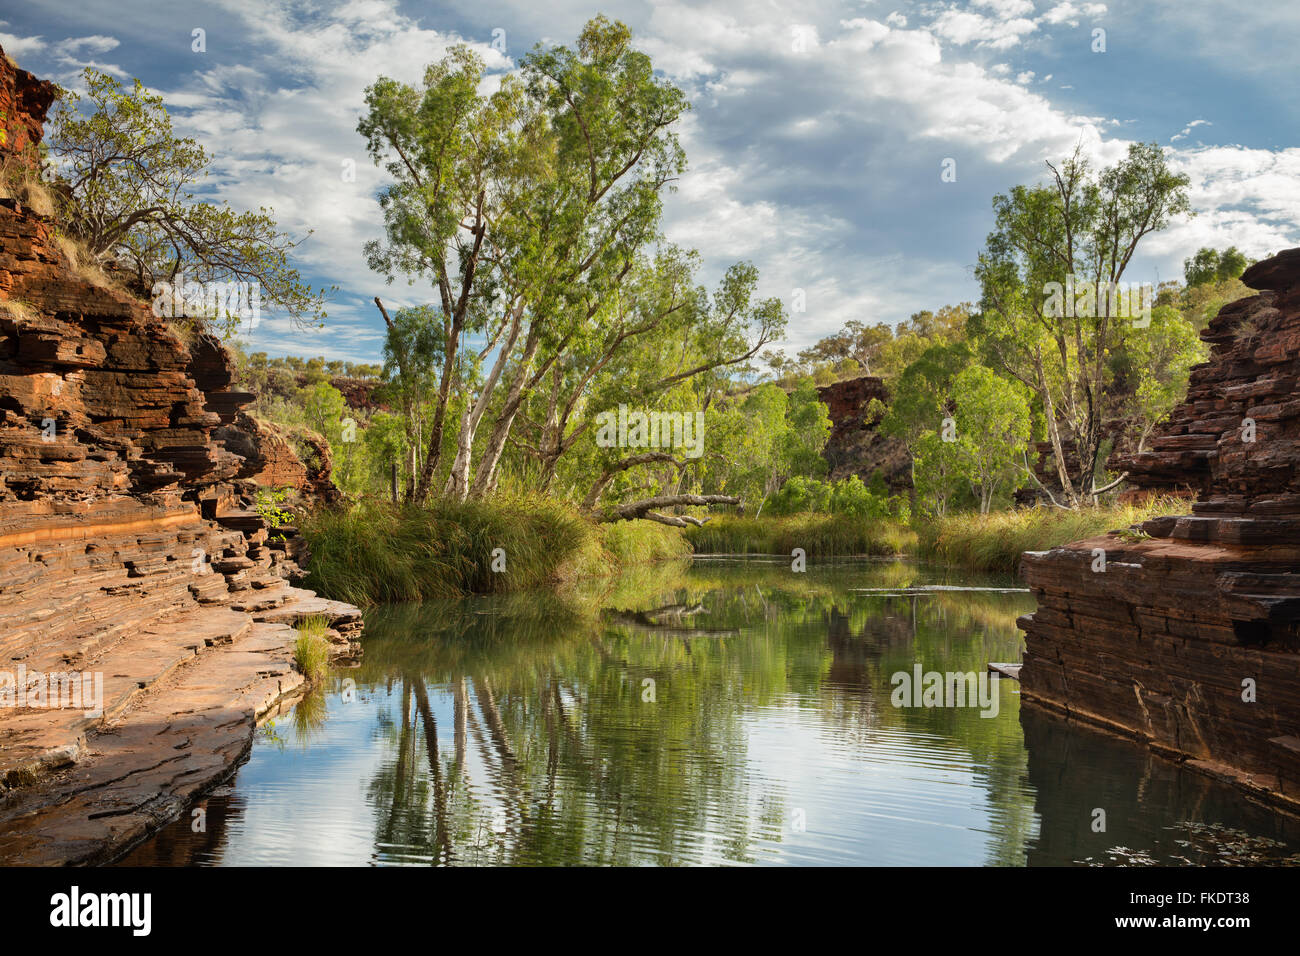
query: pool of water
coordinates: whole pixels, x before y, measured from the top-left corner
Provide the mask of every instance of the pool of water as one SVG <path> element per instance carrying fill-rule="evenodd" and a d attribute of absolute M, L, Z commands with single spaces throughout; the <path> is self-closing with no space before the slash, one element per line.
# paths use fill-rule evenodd
<path fill-rule="evenodd" d="M 791 571 L 788 560 L 703 560 L 688 566 L 663 565 L 599 589 L 573 594 L 516 594 L 380 609 L 368 613 L 361 666 L 335 670 L 326 684 L 260 729 L 250 756 L 231 783 L 205 799 L 202 830 L 188 817 L 165 828 L 122 862 L 140 865 L 538 865 L 550 864 L 1079 865 L 1300 861 L 1300 824 L 1249 801 L 1237 791 L 1155 758 L 1142 748 L 1066 724 L 1020 703 L 1014 680 L 979 683 L 989 661 L 1019 661 L 1022 644 L 1014 619 L 1035 606 L 1016 582 L 897 563 L 842 561 Z M 945 675 L 952 692 L 902 697 L 931 673 Z"/>

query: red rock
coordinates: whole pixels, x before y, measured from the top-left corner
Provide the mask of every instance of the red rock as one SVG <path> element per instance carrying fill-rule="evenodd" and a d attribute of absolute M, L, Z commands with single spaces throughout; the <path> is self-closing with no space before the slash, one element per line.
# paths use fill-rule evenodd
<path fill-rule="evenodd" d="M 246 749 L 258 715 L 303 683 L 292 667 L 295 622 L 319 614 L 333 621 L 333 655 L 355 655 L 360 613 L 291 586 L 306 546 L 290 529 L 270 548 L 266 523 L 251 507 L 260 479 L 280 478 L 296 467 L 301 480 L 287 482 L 308 496 L 337 494 L 330 482 L 327 449 L 317 468 L 307 469 L 283 441 L 268 466 L 271 430 L 239 412 L 254 396 L 232 390 L 233 360 L 217 339 L 202 334 L 188 344 L 123 287 L 97 285 L 74 274 L 44 220 L 11 199 L 0 201 L 0 673 L 76 671 L 105 677 L 106 710 L 98 717 L 65 708 L 0 708 L 0 862 L 70 862 L 111 858 L 223 777 Z M 38 141 L 53 88 L 10 66 L 0 50 L 0 158 L 21 161 Z"/>
<path fill-rule="evenodd" d="M 1039 610 L 1019 621 L 1027 636 L 1021 690 L 1027 701 L 1147 742 L 1153 750 L 1235 783 L 1265 799 L 1300 808 L 1300 752 L 1284 744 L 1300 727 L 1300 405 L 1295 396 L 1300 364 L 1300 248 L 1255 264 L 1242 278 L 1261 294 L 1226 305 L 1202 335 L 1213 346 L 1210 360 L 1192 370 L 1187 396 L 1146 452 L 1121 462 L 1140 492 L 1187 484 L 1198 492 L 1191 515 L 1147 520 L 1136 535 L 1113 534 L 1022 557 L 1022 573 L 1038 598 Z M 1105 553 L 1105 571 L 1093 571 L 1096 552 Z"/>

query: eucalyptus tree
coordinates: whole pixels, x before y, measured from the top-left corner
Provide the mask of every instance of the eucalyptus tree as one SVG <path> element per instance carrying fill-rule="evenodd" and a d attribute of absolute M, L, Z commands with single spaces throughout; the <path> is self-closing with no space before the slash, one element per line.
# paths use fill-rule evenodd
<path fill-rule="evenodd" d="M 526 211 L 515 219 L 520 225 L 497 246 L 499 267 L 520 295 L 526 329 L 520 334 L 512 364 L 503 377 L 506 391 L 486 441 L 468 493 L 479 498 L 494 489 L 498 464 L 524 400 L 589 330 L 592 322 L 637 268 L 640 253 L 657 241 L 663 194 L 685 169 L 686 159 L 673 128 L 689 106 L 680 89 L 654 75 L 650 58 L 632 47 L 629 28 L 600 16 L 586 23 L 574 50 L 564 46 L 536 49 L 523 59 L 522 70 L 532 102 L 547 121 L 552 152 L 547 177 L 520 190 Z"/>
<path fill-rule="evenodd" d="M 459 44 L 426 70 L 421 87 L 382 77 L 366 90 L 367 111 L 357 126 L 374 161 L 384 167 L 393 181 L 379 196 L 385 222 L 385 240 L 373 240 L 365 246 L 369 266 L 392 282 L 399 275 L 430 280 L 437 294 L 434 311 L 423 316 L 436 326 L 441 361 L 424 461 L 417 476 L 413 498 L 426 500 L 443 450 L 443 435 L 457 361 L 466 336 L 483 330 L 479 325 L 490 313 L 486 308 L 470 310 L 476 299 L 491 301 L 500 298 L 498 266 L 489 255 L 497 235 L 520 231 L 513 218 L 525 213 L 519 195 L 533 181 L 546 179 L 552 146 L 547 120 L 537 111 L 518 78 L 506 76 L 495 93 L 483 96 L 484 63 L 470 48 Z M 505 313 L 519 304 L 511 301 Z"/>
<path fill-rule="evenodd" d="M 1042 403 L 1059 479 L 1067 505 L 1088 501 L 1110 486 L 1098 486 L 1105 411 L 1109 352 L 1121 336 L 1114 295 L 1143 239 L 1189 209 L 1187 176 L 1172 172 L 1159 145 L 1133 143 L 1124 159 L 1094 176 L 1079 149 L 1058 167 L 1048 162 L 1052 181 L 1047 185 L 1019 186 L 993 200 L 996 223 L 975 270 L 983 291 L 979 311 L 967 325 L 989 365 L 1026 384 Z M 1073 462 L 1066 457 L 1066 445 L 1074 442 Z"/>
<path fill-rule="evenodd" d="M 382 196 L 387 240 L 367 245 L 371 266 L 392 281 L 399 274 L 430 279 L 437 290 L 444 350 L 428 449 L 415 494 L 425 500 L 439 465 L 447 408 L 465 336 L 482 333 L 496 358 L 462 413 L 463 434 L 447 489 L 458 496 L 486 494 L 495 484 L 497 466 L 521 404 L 623 284 L 644 247 L 656 240 L 662 193 L 686 166 L 673 126 L 688 106 L 680 89 L 654 76 L 649 57 L 632 48 L 627 27 L 598 16 L 584 27 L 576 48 L 538 48 L 523 59 L 521 74 L 504 76 L 495 92 L 484 94 L 484 62 L 464 45 L 427 70 L 421 89 L 383 77 L 367 90 L 367 114 L 358 125 L 372 156 L 394 179 Z M 473 434 L 499 386 L 504 388 L 476 470 L 468 477 Z"/>

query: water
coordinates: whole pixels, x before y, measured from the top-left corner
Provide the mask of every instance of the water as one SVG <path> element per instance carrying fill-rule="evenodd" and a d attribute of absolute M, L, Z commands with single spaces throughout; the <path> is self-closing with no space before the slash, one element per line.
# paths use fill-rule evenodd
<path fill-rule="evenodd" d="M 1102 865 L 1120 863 L 1284 862 L 1300 848 L 1298 821 L 1252 804 L 1235 790 L 1157 759 L 1140 747 L 1070 726 L 1019 704 L 1015 681 L 998 681 L 994 707 L 895 707 L 893 674 L 923 671 L 983 673 L 989 661 L 1018 661 L 1022 642 L 1014 618 L 1034 608 L 1030 594 L 991 590 L 904 590 L 927 584 L 1014 589 L 1018 582 L 893 563 L 837 561 L 794 574 L 786 561 L 699 560 L 692 566 L 660 566 L 598 593 L 499 596 L 377 610 L 367 615 L 364 660 L 264 727 L 234 781 L 205 800 L 206 831 L 196 834 L 188 817 L 166 828 L 123 861 L 134 864 L 266 865 L 619 864 Z M 1097 810 L 1105 812 L 1105 832 L 1096 832 Z"/>

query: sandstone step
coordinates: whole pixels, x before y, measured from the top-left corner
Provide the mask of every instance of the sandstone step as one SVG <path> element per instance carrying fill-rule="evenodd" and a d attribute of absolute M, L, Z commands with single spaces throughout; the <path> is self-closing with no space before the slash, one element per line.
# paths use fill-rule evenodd
<path fill-rule="evenodd" d="M 48 706 L 18 709 L 0 707 L 0 784 L 6 787 L 28 786 L 47 772 L 77 760 L 88 735 L 104 727 L 159 682 L 209 648 L 232 644 L 245 638 L 256 624 L 250 616 L 228 609 L 218 608 L 176 616 L 134 628 L 131 636 L 77 663 L 75 672 L 58 660 L 38 666 L 23 665 L 27 680 L 43 679 L 51 673 L 78 680 L 89 694 L 77 698 L 75 706 Z"/>
<path fill-rule="evenodd" d="M 285 624 L 256 623 L 242 640 L 219 647 L 167 678 L 158 689 L 135 702 L 103 732 L 89 738 L 77 763 L 12 796 L 0 809 L 0 857 L 9 865 L 58 865 L 105 862 L 122 853 L 159 826 L 178 817 L 190 803 L 231 775 L 249 749 L 259 716 L 303 686 L 303 678 L 291 665 L 296 631 Z"/>

